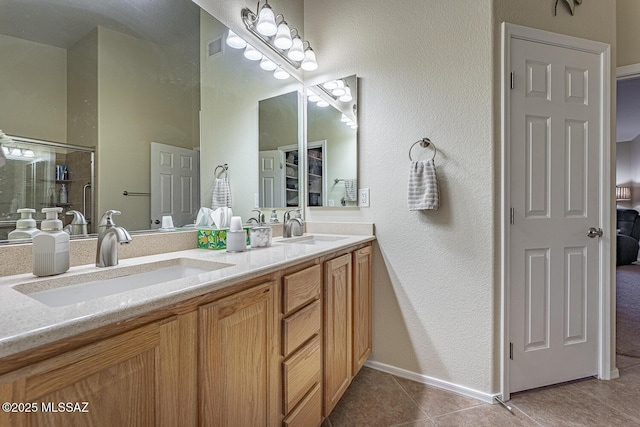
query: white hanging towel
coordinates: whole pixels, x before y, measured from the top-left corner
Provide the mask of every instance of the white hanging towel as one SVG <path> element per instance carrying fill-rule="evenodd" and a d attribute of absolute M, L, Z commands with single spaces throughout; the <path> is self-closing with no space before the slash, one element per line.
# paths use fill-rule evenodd
<path fill-rule="evenodd" d="M 345 200 L 350 201 L 357 201 L 357 179 L 346 179 L 344 180 L 345 190 Z"/>
<path fill-rule="evenodd" d="M 422 161 L 411 161 L 408 183 L 408 192 L 407 199 L 409 210 L 413 211 L 420 210 L 437 210 L 439 206 L 439 195 L 436 169 L 434 159 Z"/>
<path fill-rule="evenodd" d="M 212 194 L 212 209 L 216 209 L 222 207 L 232 207 L 231 194 L 228 178 L 227 176 L 220 178 L 215 178 Z"/>

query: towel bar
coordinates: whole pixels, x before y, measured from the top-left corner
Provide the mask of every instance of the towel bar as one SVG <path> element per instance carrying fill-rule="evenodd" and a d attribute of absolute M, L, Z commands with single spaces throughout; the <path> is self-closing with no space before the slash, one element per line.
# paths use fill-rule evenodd
<path fill-rule="evenodd" d="M 422 139 L 417 141 L 412 144 L 409 150 L 409 157 L 410 161 L 414 161 L 413 160 L 411 156 L 411 151 L 413 147 L 417 144 L 420 144 L 421 148 L 426 148 L 430 146 L 432 147 L 434 152 L 432 157 L 431 160 L 435 159 L 436 153 L 437 153 L 437 149 L 434 143 L 428 138 L 424 138 Z"/>
<path fill-rule="evenodd" d="M 215 177 L 219 177 L 221 175 L 218 175 L 218 169 L 222 169 L 225 175 L 225 177 L 229 175 L 227 174 L 228 168 L 228 164 L 224 163 L 226 164 L 216 166 L 216 167 L 214 170 L 214 175 Z"/>

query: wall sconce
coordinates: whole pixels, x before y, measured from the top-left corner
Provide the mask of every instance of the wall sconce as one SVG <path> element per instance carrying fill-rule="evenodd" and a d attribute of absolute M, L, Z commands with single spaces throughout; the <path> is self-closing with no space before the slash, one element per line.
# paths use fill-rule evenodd
<path fill-rule="evenodd" d="M 627 201 L 631 200 L 631 188 L 628 186 L 616 186 L 616 200 L 619 201 Z"/>
<path fill-rule="evenodd" d="M 247 8 L 243 8 L 241 12 L 242 20 L 248 30 L 265 44 L 275 53 L 296 69 L 301 68 L 306 71 L 312 71 L 317 69 L 318 65 L 315 53 L 310 46 L 309 41 L 303 41 L 299 33 L 296 29 L 290 29 L 284 18 L 281 14 L 276 15 L 273 11 L 267 0 L 266 0 L 261 9 L 259 1 L 256 13 Z M 227 43 L 233 48 L 228 39 Z"/>

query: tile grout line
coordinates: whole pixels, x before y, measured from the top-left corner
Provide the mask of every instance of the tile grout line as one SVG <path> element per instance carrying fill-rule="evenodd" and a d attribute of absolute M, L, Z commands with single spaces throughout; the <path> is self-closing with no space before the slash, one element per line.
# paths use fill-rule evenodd
<path fill-rule="evenodd" d="M 530 420 L 535 424 L 539 426 L 544 427 L 544 425 L 531 415 L 530 415 L 513 403 L 509 403 L 511 406 L 521 412 L 524 416 Z"/>
<path fill-rule="evenodd" d="M 617 408 L 610 404 L 600 399 L 597 395 L 589 393 L 580 389 L 574 388 L 574 391 L 581 394 L 586 397 L 590 399 L 594 399 L 601 404 L 609 408 L 615 412 L 617 412 L 627 417 L 636 422 L 640 423 L 640 419 L 639 419 L 634 416 L 629 414 L 622 409 Z M 603 381 L 598 379 L 597 379 L 597 381 Z M 615 381 L 614 379 L 609 381 Z"/>
<path fill-rule="evenodd" d="M 389 374 L 392 378 L 396 385 L 400 387 L 400 388 L 409 399 L 414 403 L 421 413 L 422 413 L 428 418 L 426 419 L 432 420 L 433 417 L 424 410 L 421 405 L 418 404 L 407 391 L 397 380 L 395 376 L 391 374 Z M 422 419 L 420 420 L 414 420 L 417 421 L 421 421 Z"/>

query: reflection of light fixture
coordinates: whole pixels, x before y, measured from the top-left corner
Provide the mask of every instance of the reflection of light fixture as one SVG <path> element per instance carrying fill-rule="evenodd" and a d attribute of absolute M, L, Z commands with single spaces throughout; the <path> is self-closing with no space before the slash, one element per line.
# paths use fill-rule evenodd
<path fill-rule="evenodd" d="M 351 102 L 353 98 L 351 91 L 351 89 L 348 85 L 345 80 L 341 79 L 337 79 L 326 82 L 318 86 L 324 92 L 334 100 L 338 100 L 342 102 Z"/>
<path fill-rule="evenodd" d="M 316 94 L 312 92 L 311 92 L 309 96 L 308 95 L 308 100 L 315 103 L 321 100 L 321 98 Z"/>
<path fill-rule="evenodd" d="M 336 80 L 330 80 L 332 81 L 325 82 L 323 85 L 324 88 L 330 91 L 337 88 L 338 85 Z"/>
<path fill-rule="evenodd" d="M 283 69 L 280 67 L 278 67 L 275 69 L 274 76 L 276 79 L 282 80 L 286 79 L 290 77 L 289 73 L 288 73 Z"/>
<path fill-rule="evenodd" d="M 281 14 L 276 15 L 266 0 L 261 9 L 258 1 L 257 14 L 247 8 L 243 8 L 241 12 L 241 16 L 246 28 L 272 50 L 292 66 L 297 69 L 301 68 L 308 71 L 316 70 L 318 66 L 315 55 L 308 41 L 303 41 L 298 31 L 290 28 Z M 307 49 L 304 48 L 306 42 Z M 292 33 L 295 34 L 292 38 Z"/>
<path fill-rule="evenodd" d="M 329 106 L 330 104 L 326 101 L 324 99 L 320 99 L 316 104 L 319 107 L 324 108 Z"/>
<path fill-rule="evenodd" d="M 332 95 L 336 97 L 340 97 L 346 93 L 345 85 L 346 86 L 344 81 L 342 80 L 337 80 L 336 83 L 337 84 L 336 88 L 332 90 Z"/>
<path fill-rule="evenodd" d="M 341 95 L 338 99 L 342 102 L 348 102 L 352 101 L 353 98 L 351 94 L 351 90 L 348 86 L 344 88 L 345 92 L 345 94 Z"/>
<path fill-rule="evenodd" d="M 276 69 L 278 67 L 275 63 L 265 56 L 264 55 L 260 63 L 260 67 L 264 70 L 268 71 L 272 71 Z"/>
<path fill-rule="evenodd" d="M 349 121 L 348 117 L 344 114 L 342 114 L 341 118 L 341 122 L 347 123 L 345 122 Z"/>
<path fill-rule="evenodd" d="M 247 44 L 244 40 L 231 30 L 229 30 L 226 42 L 230 47 L 237 49 L 241 49 L 245 48 Z"/>
<path fill-rule="evenodd" d="M 35 157 L 35 155 L 33 151 L 29 149 L 27 149 L 23 151 L 23 156 L 27 158 L 31 158 Z"/>
<path fill-rule="evenodd" d="M 261 60 L 262 58 L 262 54 L 249 44 L 247 44 L 244 53 L 245 58 L 246 58 L 253 61 Z"/>
<path fill-rule="evenodd" d="M 616 186 L 616 200 L 619 201 L 627 201 L 631 199 L 631 188 L 628 186 Z"/>

